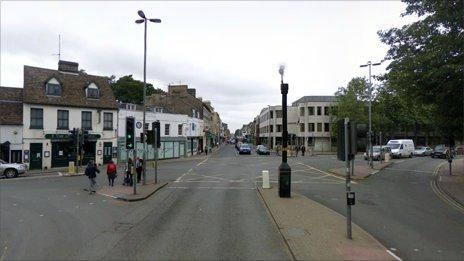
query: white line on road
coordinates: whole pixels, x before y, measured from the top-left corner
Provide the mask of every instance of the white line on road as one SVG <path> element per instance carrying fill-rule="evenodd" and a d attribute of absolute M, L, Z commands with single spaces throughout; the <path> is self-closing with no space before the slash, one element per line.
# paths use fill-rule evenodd
<path fill-rule="evenodd" d="M 390 250 L 386 250 L 387 252 L 388 253 L 397 260 L 400 261 L 402 261 L 402 259 L 396 255 L 391 251 Z"/>
<path fill-rule="evenodd" d="M 403 169 L 393 168 L 388 167 L 384 169 L 389 170 L 398 171 L 411 172 L 426 173 L 432 174 L 434 172 L 430 171 L 414 170 Z"/>
<path fill-rule="evenodd" d="M 206 159 L 197 164 L 196 166 L 199 166 L 206 162 L 208 159 L 207 157 Z"/>
<path fill-rule="evenodd" d="M 340 177 L 324 171 L 318 169 L 300 162 L 301 163 L 297 163 L 304 166 L 305 166 L 309 168 L 317 171 L 322 173 L 333 177 L 341 180 L 345 180 L 345 178 Z M 352 180 L 351 183 L 353 184 L 357 184 L 356 182 Z"/>

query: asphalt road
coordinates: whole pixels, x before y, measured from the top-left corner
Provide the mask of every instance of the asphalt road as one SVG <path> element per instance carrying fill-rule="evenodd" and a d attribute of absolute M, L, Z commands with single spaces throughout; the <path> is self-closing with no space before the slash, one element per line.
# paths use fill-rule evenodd
<path fill-rule="evenodd" d="M 226 145 L 206 159 L 189 160 L 174 162 L 161 162 L 159 169 L 159 180 L 172 182 L 147 200 L 130 203 L 118 201 L 99 195 L 89 195 L 82 189 L 88 186 L 87 177 L 32 177 L 0 181 L 0 261 L 12 259 L 227 259 L 290 259 L 290 255 L 281 237 L 266 211 L 255 189 L 261 184 L 261 170 L 269 170 L 275 186 L 280 158 L 275 156 L 238 155 L 233 146 Z M 443 160 L 426 158 L 398 159 L 393 165 L 363 181 L 356 182 L 353 186 L 357 201 L 353 209 L 353 221 L 369 232 L 394 253 L 404 259 L 464 260 L 464 215 L 448 205 L 434 194 L 430 185 L 433 170 Z M 333 155 L 289 158 L 289 163 L 292 168 L 292 186 L 293 190 L 325 205 L 344 215 L 346 207 L 344 179 L 330 174 L 322 170 L 344 166 Z M 106 182 L 105 175 L 101 175 L 99 179 L 100 185 Z M 153 179 L 153 170 L 149 169 L 149 178 Z M 365 164 L 364 160 L 357 160 L 355 164 Z M 122 182 L 121 174 L 116 182 Z M 346 228 L 340 228 L 342 234 Z"/>

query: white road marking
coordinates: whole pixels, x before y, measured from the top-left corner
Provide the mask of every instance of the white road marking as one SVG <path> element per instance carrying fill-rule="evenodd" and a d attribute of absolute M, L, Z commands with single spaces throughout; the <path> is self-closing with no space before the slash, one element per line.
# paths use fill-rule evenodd
<path fill-rule="evenodd" d="M 116 199 L 117 199 L 117 197 L 112 195 L 107 194 L 99 192 L 97 192 L 97 194 L 109 197 Z M 78 208 L 78 206 L 75 207 Z"/>
<path fill-rule="evenodd" d="M 399 261 L 402 261 L 402 259 L 389 250 L 388 249 L 386 250 L 387 252 L 388 253 L 394 258 Z"/>
<path fill-rule="evenodd" d="M 13 206 L 17 206 L 17 204 L 15 203 L 13 203 Z"/>
<path fill-rule="evenodd" d="M 402 169 L 396 168 L 392 168 L 388 167 L 384 169 L 389 170 L 398 171 L 409 172 L 413 172 L 424 173 L 428 173 L 432 174 L 434 172 L 430 171 L 414 170 Z"/>
<path fill-rule="evenodd" d="M 341 180 L 345 180 L 346 179 L 335 175 L 318 169 L 313 167 L 300 162 L 298 164 L 305 166 L 311 169 L 315 170 L 319 172 L 333 177 Z M 352 180 L 351 181 L 352 184 L 356 184 L 358 183 Z"/>
<path fill-rule="evenodd" d="M 63 195 L 63 197 L 67 197 L 67 195 Z"/>
<path fill-rule="evenodd" d="M 398 250 L 395 248 L 390 248 L 390 250 L 394 251 Z"/>
<path fill-rule="evenodd" d="M 89 205 L 93 205 L 94 203 L 93 202 L 89 202 Z"/>
<path fill-rule="evenodd" d="M 199 166 L 206 162 L 208 159 L 207 157 L 206 159 L 197 164 L 196 166 Z"/>
<path fill-rule="evenodd" d="M 39 216 L 43 217 L 45 215 L 41 214 Z"/>
<path fill-rule="evenodd" d="M 4 250 L 1 256 L 0 257 L 0 261 L 3 261 L 4 260 L 4 256 L 7 251 L 8 248 L 5 244 Z"/>
<path fill-rule="evenodd" d="M 221 181 L 213 180 L 203 180 L 205 181 L 199 180 L 185 180 L 180 182 L 193 183 L 191 182 L 196 183 L 218 183 Z"/>
<path fill-rule="evenodd" d="M 102 202 L 106 202 L 106 199 L 103 199 Z"/>
<path fill-rule="evenodd" d="M 418 252 L 420 250 L 416 248 L 416 249 L 413 250 L 416 252 Z"/>

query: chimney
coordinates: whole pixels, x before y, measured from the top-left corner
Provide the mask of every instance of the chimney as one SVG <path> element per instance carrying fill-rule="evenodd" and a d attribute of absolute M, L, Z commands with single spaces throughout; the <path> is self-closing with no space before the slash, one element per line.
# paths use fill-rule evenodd
<path fill-rule="evenodd" d="M 188 88 L 187 91 L 191 96 L 196 97 L 196 89 L 194 88 Z"/>
<path fill-rule="evenodd" d="M 79 73 L 78 68 L 78 63 L 74 62 L 59 60 L 58 66 L 58 70 L 62 72 L 66 72 Z"/>

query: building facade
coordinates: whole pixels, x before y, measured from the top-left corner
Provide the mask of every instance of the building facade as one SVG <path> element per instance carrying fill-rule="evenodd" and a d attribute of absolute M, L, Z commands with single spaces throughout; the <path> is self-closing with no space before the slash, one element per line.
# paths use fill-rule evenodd
<path fill-rule="evenodd" d="M 282 145 L 282 105 L 276 105 L 274 106 L 269 106 L 262 109 L 259 118 L 259 143 L 261 144 L 268 145 L 270 148 L 274 148 L 278 145 Z M 296 136 L 297 128 L 297 120 L 298 120 L 296 112 L 298 108 L 287 106 L 287 128 L 288 134 L 292 137 Z M 293 138 L 288 141 L 288 145 L 295 145 L 295 139 Z"/>
<path fill-rule="evenodd" d="M 23 150 L 22 146 L 23 134 L 23 107 L 22 103 L 23 95 L 23 89 L 21 88 L 0 87 L 0 159 L 9 163 L 21 163 L 23 160 Z"/>
<path fill-rule="evenodd" d="M 99 165 L 106 163 L 111 160 L 117 161 L 117 104 L 107 77 L 91 75 L 78 71 L 78 63 L 63 61 L 59 61 L 58 70 L 48 69 L 28 66 L 24 66 L 23 115 L 23 139 L 24 163 L 28 164 L 30 169 L 45 169 L 68 166 L 70 161 L 75 161 L 78 157 L 78 163 L 83 166 L 92 160 Z M 78 128 L 82 131 L 81 140 L 74 144 L 70 131 L 74 128 Z"/>
<path fill-rule="evenodd" d="M 146 128 L 152 131 L 152 122 L 156 121 L 160 121 L 160 140 L 161 146 L 158 150 L 158 159 L 163 159 L 193 156 L 199 152 L 201 147 L 200 142 L 203 136 L 203 120 L 185 115 L 179 114 L 165 113 L 163 108 L 157 107 L 153 108 L 148 108 L 146 112 Z M 118 122 L 118 159 L 122 162 L 127 161 L 127 156 L 132 157 L 134 156 L 133 152 L 127 151 L 125 146 L 126 128 L 126 117 L 133 117 L 135 120 L 135 131 L 136 149 L 137 157 L 142 157 L 143 153 L 143 145 L 141 142 L 141 138 L 143 118 L 143 107 L 133 104 L 119 103 Z M 147 144 L 147 160 L 154 160 L 155 154 L 155 150 L 152 144 Z"/>

